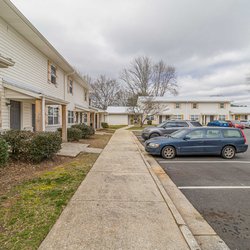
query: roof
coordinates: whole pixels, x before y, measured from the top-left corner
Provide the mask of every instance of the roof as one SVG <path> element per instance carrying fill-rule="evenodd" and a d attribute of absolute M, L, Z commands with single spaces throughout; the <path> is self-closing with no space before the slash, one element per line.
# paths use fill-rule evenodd
<path fill-rule="evenodd" d="M 112 114 L 128 114 L 133 112 L 129 111 L 129 108 L 131 107 L 121 106 L 108 106 L 107 109 L 107 113 Z"/>
<path fill-rule="evenodd" d="M 245 106 L 247 107 L 232 107 L 230 108 L 230 112 L 233 114 L 250 114 L 250 106 Z"/>
<path fill-rule="evenodd" d="M 155 96 L 157 97 L 152 97 L 152 101 L 157 102 L 231 102 L 232 100 L 227 97 L 219 97 L 215 96 L 211 97 L 207 96 L 208 97 L 194 97 L 176 96 Z M 143 96 L 140 96 L 139 99 L 140 101 L 144 101 L 142 100 L 148 97 Z"/>
<path fill-rule="evenodd" d="M 87 87 L 87 83 L 81 79 L 79 75 L 69 63 L 52 45 L 33 25 L 15 6 L 11 1 L 7 0 L 0 0 L 0 17 L 2 18 L 19 33 L 34 46 L 50 59 L 54 63 L 61 68 L 67 73 L 71 73 L 74 78 L 79 81 Z"/>

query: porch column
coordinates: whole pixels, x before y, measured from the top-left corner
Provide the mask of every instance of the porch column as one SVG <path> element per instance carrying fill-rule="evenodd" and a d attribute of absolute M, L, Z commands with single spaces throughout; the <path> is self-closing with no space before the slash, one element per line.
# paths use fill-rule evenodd
<path fill-rule="evenodd" d="M 63 142 L 67 142 L 67 105 L 62 105 L 62 140 Z"/>
<path fill-rule="evenodd" d="M 91 123 L 90 118 L 90 112 L 87 112 L 87 125 L 90 126 L 90 121 Z"/>
<path fill-rule="evenodd" d="M 97 122 L 96 120 L 97 125 L 97 129 L 100 129 L 100 115 L 101 114 L 97 113 Z"/>
<path fill-rule="evenodd" d="M 35 119 L 36 131 L 45 131 L 45 102 L 44 98 L 40 99 L 36 99 L 35 102 Z"/>

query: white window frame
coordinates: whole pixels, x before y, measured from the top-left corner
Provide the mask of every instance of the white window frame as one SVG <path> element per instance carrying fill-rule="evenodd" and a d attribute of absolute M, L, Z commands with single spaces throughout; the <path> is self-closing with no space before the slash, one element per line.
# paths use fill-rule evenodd
<path fill-rule="evenodd" d="M 180 109 L 180 105 L 181 107 L 180 103 L 175 103 L 175 107 L 176 109 Z"/>
<path fill-rule="evenodd" d="M 74 111 L 68 110 L 68 124 L 73 124 L 74 122 Z"/>
<path fill-rule="evenodd" d="M 59 107 L 56 107 L 48 106 L 48 125 L 58 125 L 59 123 Z M 52 118 L 52 123 L 50 122 L 50 118 Z M 52 112 L 49 111 L 52 110 Z"/>
<path fill-rule="evenodd" d="M 73 81 L 70 77 L 69 79 L 68 86 L 68 92 L 73 95 Z"/>
<path fill-rule="evenodd" d="M 192 114 L 194 115 L 190 115 L 190 120 L 193 121 L 199 121 L 200 117 L 200 115 Z"/>
<path fill-rule="evenodd" d="M 225 103 L 220 103 L 219 105 L 220 109 L 225 109 Z"/>
<path fill-rule="evenodd" d="M 174 115 L 174 120 L 182 120 L 182 115 L 178 114 L 176 115 Z"/>
<path fill-rule="evenodd" d="M 219 120 L 224 121 L 226 120 L 226 115 L 219 115 L 218 119 L 219 117 Z"/>

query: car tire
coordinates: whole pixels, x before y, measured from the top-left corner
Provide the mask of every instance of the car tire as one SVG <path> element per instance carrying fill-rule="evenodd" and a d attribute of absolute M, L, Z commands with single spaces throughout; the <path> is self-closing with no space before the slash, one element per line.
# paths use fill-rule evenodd
<path fill-rule="evenodd" d="M 149 137 L 150 139 L 153 138 L 161 136 L 157 133 L 152 133 Z"/>
<path fill-rule="evenodd" d="M 236 151 L 236 149 L 232 146 L 228 145 L 226 146 L 222 149 L 222 153 L 221 154 L 223 158 L 227 159 L 231 159 L 235 157 Z"/>
<path fill-rule="evenodd" d="M 166 159 L 171 159 L 175 158 L 176 154 L 176 149 L 174 147 L 170 146 L 166 146 L 162 149 L 161 154 L 161 156 Z"/>

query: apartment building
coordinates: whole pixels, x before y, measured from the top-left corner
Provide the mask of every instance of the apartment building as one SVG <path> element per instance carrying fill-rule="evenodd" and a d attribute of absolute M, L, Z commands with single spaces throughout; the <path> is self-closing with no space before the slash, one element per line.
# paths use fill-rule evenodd
<path fill-rule="evenodd" d="M 100 124 L 104 117 L 104 111 L 99 110 L 90 106 L 89 94 L 90 86 L 76 73 L 74 69 L 67 61 L 9 0 L 2 0 L 0 3 L 0 130 L 11 129 L 19 129 L 39 131 L 55 131 L 58 127 L 62 128 L 63 139 L 67 140 L 67 127 L 77 123 L 84 123 L 91 125 L 95 128 L 100 128 Z"/>
<path fill-rule="evenodd" d="M 171 119 L 178 119 L 195 120 L 205 124 L 213 120 L 224 120 L 231 119 L 231 115 L 230 111 L 231 107 L 231 102 L 229 98 L 221 97 L 193 97 L 195 98 L 179 97 L 174 96 L 172 97 L 155 97 L 151 100 L 155 102 L 157 107 L 158 107 L 157 114 L 148 114 L 148 118 L 152 121 L 153 124 L 158 124 L 166 120 Z M 124 107 L 121 110 L 116 107 L 108 107 L 107 111 L 108 113 L 106 120 L 111 122 L 109 123 L 115 122 L 115 124 L 125 124 L 125 120 L 128 121 L 126 124 L 131 124 L 131 120 L 127 118 L 132 116 L 131 109 Z M 144 97 L 139 97 L 138 102 L 143 103 Z"/>

